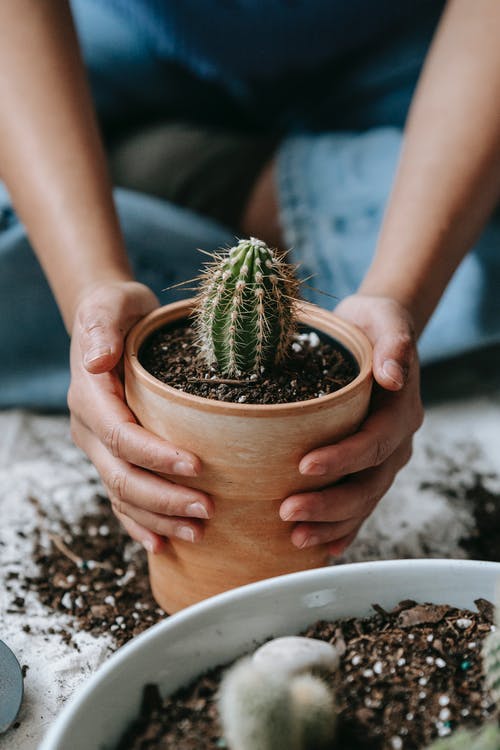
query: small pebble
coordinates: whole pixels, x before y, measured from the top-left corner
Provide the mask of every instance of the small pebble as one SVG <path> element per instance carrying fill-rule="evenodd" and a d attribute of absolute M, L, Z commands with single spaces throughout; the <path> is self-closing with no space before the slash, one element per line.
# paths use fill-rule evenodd
<path fill-rule="evenodd" d="M 390 741 L 391 743 L 391 748 L 394 750 L 402 750 L 403 746 L 403 742 L 401 738 L 402 737 L 397 736 L 393 736 Z"/>
<path fill-rule="evenodd" d="M 444 695 L 444 694 L 440 696 L 438 700 L 440 706 L 445 706 L 449 705 L 450 701 L 450 699 L 448 695 Z"/>
<path fill-rule="evenodd" d="M 450 718 L 451 714 L 449 709 L 447 708 L 442 708 L 439 714 L 439 719 L 444 722 L 449 720 L 448 719 Z"/>
<path fill-rule="evenodd" d="M 429 642 L 432 642 L 434 640 L 434 636 L 433 634 L 429 634 L 426 639 L 428 643 Z"/>
<path fill-rule="evenodd" d="M 383 665 L 381 661 L 377 661 L 373 666 L 373 672 L 378 675 L 379 675 L 382 673 L 383 669 Z"/>
<path fill-rule="evenodd" d="M 368 668 L 369 669 L 364 670 L 363 672 L 363 676 L 367 678 L 369 678 L 373 677 L 374 673 L 373 670 Z"/>
<path fill-rule="evenodd" d="M 436 657 L 435 663 L 438 668 L 444 668 L 446 665 L 446 661 L 439 657 L 437 659 Z"/>
<path fill-rule="evenodd" d="M 99 527 L 99 534 L 102 536 L 107 536 L 110 534 L 110 530 L 108 526 L 104 524 Z"/>
<path fill-rule="evenodd" d="M 449 726 L 443 725 L 438 728 L 438 733 L 439 737 L 442 737 L 447 736 L 452 733 L 451 732 L 451 728 Z"/>
<path fill-rule="evenodd" d="M 456 625 L 461 629 L 466 629 L 472 625 L 472 620 L 471 620 L 467 618 L 460 618 L 456 620 Z"/>
<path fill-rule="evenodd" d="M 114 596 L 110 595 L 107 595 L 104 600 L 105 604 L 107 604 L 111 606 L 114 606 L 115 604 L 115 600 Z"/>
<path fill-rule="evenodd" d="M 355 666 L 359 665 L 361 661 L 361 657 L 358 655 L 354 655 L 351 660 L 352 665 Z"/>
<path fill-rule="evenodd" d="M 71 595 L 67 591 L 62 598 L 61 601 L 61 605 L 67 609 L 71 609 L 72 607 L 72 600 Z"/>
<path fill-rule="evenodd" d="M 425 677 L 421 677 L 418 681 L 419 685 L 424 686 L 426 685 L 428 681 Z"/>
<path fill-rule="evenodd" d="M 404 666 L 406 663 L 406 659 L 402 657 L 400 658 L 399 658 L 397 662 L 397 666 Z"/>
<path fill-rule="evenodd" d="M 429 665 L 435 664 L 434 663 L 434 658 L 431 656 L 427 656 L 425 659 L 426 663 Z"/>

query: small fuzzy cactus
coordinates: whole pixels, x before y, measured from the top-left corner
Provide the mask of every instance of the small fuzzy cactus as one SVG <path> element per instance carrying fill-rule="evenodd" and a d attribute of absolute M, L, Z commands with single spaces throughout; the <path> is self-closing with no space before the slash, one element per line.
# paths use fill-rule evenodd
<path fill-rule="evenodd" d="M 426 750 L 500 750 L 500 728 L 498 722 L 498 712 L 500 708 L 500 585 L 498 585 L 495 610 L 495 629 L 484 639 L 482 647 L 482 656 L 486 683 L 496 704 L 497 710 L 497 719 L 488 722 L 479 729 L 464 729 L 458 730 L 448 737 L 435 741 Z"/>
<path fill-rule="evenodd" d="M 294 266 L 286 262 L 263 242 L 254 238 L 240 242 L 225 254 L 215 255 L 213 262 L 209 263 L 201 278 L 201 285 L 194 316 L 200 351 L 208 366 L 216 364 L 223 375 L 237 377 L 242 374 L 255 373 L 260 374 L 262 368 L 280 364 L 286 356 L 288 346 L 296 327 L 294 303 L 297 298 L 299 285 Z"/>
<path fill-rule="evenodd" d="M 485 673 L 486 683 L 494 700 L 499 710 L 500 706 L 500 591 L 497 595 L 495 611 L 495 629 L 490 632 L 483 642 L 482 649 L 482 656 Z"/>
<path fill-rule="evenodd" d="M 281 747 L 290 750 L 330 750 L 333 744 L 336 722 L 334 703 L 331 691 L 323 680 L 311 674 L 301 674 L 291 677 L 288 673 L 280 671 L 263 671 L 248 658 L 237 663 L 226 675 L 221 686 L 219 698 L 219 710 L 225 738 L 230 750 L 276 750 Z"/>
<path fill-rule="evenodd" d="M 290 750 L 332 750 L 336 726 L 336 712 L 332 692 L 324 680 L 312 673 L 312 669 L 325 674 L 338 668 L 339 658 L 335 647 L 322 641 L 300 637 L 291 636 L 276 639 L 261 646 L 251 658 L 245 658 L 236 663 L 224 676 L 219 695 L 219 710 L 226 742 L 231 750 L 276 750 L 281 747 Z"/>
<path fill-rule="evenodd" d="M 437 740 L 428 747 L 428 750 L 500 750 L 500 729 L 496 724 L 490 723 L 478 730 L 462 729 L 456 731 L 448 737 Z"/>

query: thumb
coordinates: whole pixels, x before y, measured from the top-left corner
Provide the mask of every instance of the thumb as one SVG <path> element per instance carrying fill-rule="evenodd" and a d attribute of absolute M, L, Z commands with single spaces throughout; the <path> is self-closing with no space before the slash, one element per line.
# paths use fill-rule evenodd
<path fill-rule="evenodd" d="M 376 337 L 373 343 L 373 371 L 374 377 L 378 384 L 387 390 L 396 391 L 401 390 L 407 382 L 412 364 L 416 356 L 416 346 L 413 334 L 409 325 L 405 324 L 400 318 L 392 329 L 388 331 L 386 323 L 386 330 L 380 336 Z"/>
<path fill-rule="evenodd" d="M 392 298 L 375 296 L 358 293 L 346 298 L 336 308 L 335 313 L 357 325 L 367 334 L 373 348 L 373 374 L 377 383 L 385 389 L 392 391 L 399 391 L 404 387 L 414 369 L 414 363 L 418 363 L 416 340 L 412 318 L 408 310 Z"/>
<path fill-rule="evenodd" d="M 111 371 L 119 362 L 123 352 L 124 339 L 133 324 L 157 305 L 156 296 L 146 287 L 134 284 L 134 294 L 130 294 L 130 290 L 119 287 L 107 286 L 94 291 L 89 297 L 83 300 L 78 309 L 74 334 L 78 337 L 83 364 L 87 371 L 96 374 Z"/>

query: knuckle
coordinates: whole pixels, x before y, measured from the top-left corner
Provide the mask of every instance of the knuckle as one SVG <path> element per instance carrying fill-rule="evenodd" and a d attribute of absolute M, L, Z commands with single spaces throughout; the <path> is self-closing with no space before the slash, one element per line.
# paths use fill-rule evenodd
<path fill-rule="evenodd" d="M 424 409 L 422 403 L 419 398 L 417 406 L 415 410 L 413 423 L 414 429 L 413 431 L 415 432 L 420 429 L 424 421 Z"/>
<path fill-rule="evenodd" d="M 114 514 L 118 517 L 126 515 L 126 505 L 123 501 L 116 497 L 111 500 L 111 506 Z"/>
<path fill-rule="evenodd" d="M 121 423 L 116 423 L 108 426 L 103 433 L 103 443 L 107 449 L 114 457 L 118 457 L 121 455 L 123 439 L 123 433 L 124 425 Z"/>
<path fill-rule="evenodd" d="M 126 496 L 127 479 L 126 474 L 122 469 L 116 469 L 111 471 L 107 479 L 106 483 L 111 493 L 117 501 L 122 501 Z"/>
<path fill-rule="evenodd" d="M 372 457 L 372 465 L 378 466 L 385 462 L 392 453 L 392 445 L 390 440 L 388 437 L 378 436 L 375 440 L 373 448 Z"/>

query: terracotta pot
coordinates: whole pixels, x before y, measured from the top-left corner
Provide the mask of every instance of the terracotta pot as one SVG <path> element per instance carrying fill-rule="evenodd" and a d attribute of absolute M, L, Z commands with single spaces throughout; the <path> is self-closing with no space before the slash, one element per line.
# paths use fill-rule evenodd
<path fill-rule="evenodd" d="M 164 553 L 149 556 L 150 578 L 153 593 L 161 607 L 170 613 L 225 590 L 273 576 L 321 566 L 327 561 L 326 545 L 299 550 L 290 541 L 291 525 L 279 519 L 278 510 L 283 498 L 295 492 L 321 487 L 321 478 L 302 476 L 298 470 L 299 460 L 311 449 L 337 441 L 356 430 L 366 414 L 371 392 L 371 346 L 361 331 L 327 311 L 306 303 L 300 303 L 299 321 L 324 332 L 344 345 L 354 355 L 359 367 L 359 375 L 343 389 L 323 397 L 289 404 L 257 405 L 220 402 L 191 395 L 162 383 L 145 370 L 137 359 L 142 342 L 157 328 L 189 316 L 193 300 L 185 300 L 158 309 L 139 322 L 128 335 L 125 358 L 126 399 L 139 422 L 150 431 L 199 456 L 204 466 L 199 477 L 181 482 L 201 489 L 212 496 L 216 509 L 214 518 L 207 522 L 203 542 L 195 544 L 171 538 Z"/>

